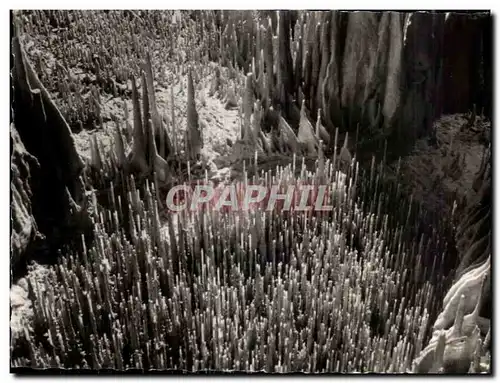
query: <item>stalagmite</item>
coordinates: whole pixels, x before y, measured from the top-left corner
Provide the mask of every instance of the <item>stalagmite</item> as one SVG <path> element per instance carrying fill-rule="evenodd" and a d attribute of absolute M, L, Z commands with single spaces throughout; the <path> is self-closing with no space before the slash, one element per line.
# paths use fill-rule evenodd
<path fill-rule="evenodd" d="M 453 322 L 456 311 L 461 299 L 462 294 L 466 299 L 464 304 L 465 306 L 465 313 L 471 313 L 475 307 L 477 301 L 481 294 L 481 290 L 483 285 L 483 279 L 487 276 L 490 271 L 490 256 L 484 263 L 484 264 L 461 277 L 451 288 L 445 297 L 443 303 L 444 308 L 442 313 L 438 317 L 434 325 L 434 330 L 441 329 L 446 329 Z"/>
<path fill-rule="evenodd" d="M 132 86 L 132 95 L 133 117 L 134 121 L 133 128 L 134 129 L 132 150 L 128 159 L 129 163 L 133 170 L 137 171 L 141 174 L 145 175 L 148 171 L 148 165 L 146 157 L 146 145 L 141 112 L 139 97 L 134 77 L 131 78 Z"/>
<path fill-rule="evenodd" d="M 307 117 L 305 113 L 305 102 L 303 101 L 300 114 L 300 119 L 299 128 L 298 132 L 297 137 L 298 142 L 303 146 L 307 154 L 312 156 L 316 154 L 319 142 L 319 137 L 315 136 L 313 128 Z"/>
<path fill-rule="evenodd" d="M 177 156 L 179 152 L 179 146 L 177 142 L 177 129 L 175 115 L 175 103 L 174 98 L 173 87 L 171 87 L 170 90 L 170 96 L 171 116 L 172 133 L 173 139 L 173 145 L 174 155 Z"/>
<path fill-rule="evenodd" d="M 301 149 L 300 144 L 294 132 L 284 118 L 281 115 L 279 118 L 279 124 L 278 128 L 280 133 L 280 137 L 284 146 L 292 153 L 300 153 Z"/>
<path fill-rule="evenodd" d="M 154 126 L 151 120 L 148 120 L 147 131 L 148 144 L 149 150 L 150 170 L 151 174 L 155 174 L 159 182 L 163 184 L 167 183 L 171 181 L 171 171 L 167 163 L 158 153 L 155 140 Z"/>
<path fill-rule="evenodd" d="M 120 125 L 117 123 L 116 125 L 114 137 L 115 150 L 115 154 L 117 158 L 119 167 L 120 166 L 125 166 L 126 162 L 125 147 L 123 137 L 121 132 Z"/>
<path fill-rule="evenodd" d="M 330 142 L 330 136 L 323 125 L 321 123 L 321 110 L 318 110 L 315 130 L 315 134 L 317 138 L 323 140 L 327 146 Z"/>
<path fill-rule="evenodd" d="M 187 126 L 186 135 L 187 139 L 186 146 L 186 152 L 191 160 L 197 160 L 203 145 L 201 133 L 201 130 L 198 119 L 198 114 L 196 110 L 194 88 L 192 76 L 191 69 L 189 69 L 188 74 L 188 83 L 187 106 Z"/>
<path fill-rule="evenodd" d="M 347 172 L 351 165 L 352 157 L 349 151 L 348 146 L 348 134 L 346 131 L 346 133 L 343 146 L 341 148 L 340 153 L 338 159 L 340 168 L 345 172 Z"/>
<path fill-rule="evenodd" d="M 244 132 L 243 137 L 244 140 L 249 140 L 253 142 L 255 139 L 253 136 L 253 130 L 251 126 L 251 118 L 254 101 L 253 98 L 253 94 L 252 73 L 248 73 L 246 77 L 245 84 L 245 89 L 243 105 L 243 111 L 244 117 L 243 128 Z"/>
<path fill-rule="evenodd" d="M 156 133 L 155 138 L 158 145 L 161 140 L 163 145 L 158 149 L 160 153 L 165 159 L 172 151 L 172 145 L 169 137 L 160 115 L 157 109 L 156 97 L 155 96 L 154 79 L 150 55 L 149 52 L 146 56 L 146 61 L 144 65 L 144 71 L 146 75 L 146 81 L 147 89 L 143 90 L 145 91 L 147 90 L 149 103 L 151 110 L 151 115 L 154 127 Z"/>

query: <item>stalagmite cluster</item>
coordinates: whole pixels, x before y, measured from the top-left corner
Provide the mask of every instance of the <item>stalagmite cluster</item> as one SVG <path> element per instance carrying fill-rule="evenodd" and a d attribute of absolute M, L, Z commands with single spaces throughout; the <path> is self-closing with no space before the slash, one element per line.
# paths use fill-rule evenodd
<path fill-rule="evenodd" d="M 476 190 L 462 216 L 457 231 L 458 270 L 451 270 L 447 236 L 458 222 L 453 212 L 433 222 L 423 208 L 401 190 L 399 167 L 395 179 L 386 177 L 385 157 L 379 162 L 373 156 L 367 168 L 358 161 L 356 149 L 364 137 L 375 140 L 395 135 L 410 140 L 427 132 L 439 108 L 434 103 L 440 88 L 440 53 L 443 47 L 444 14 L 347 12 L 180 11 L 26 11 L 15 15 L 19 35 L 13 39 L 14 116 L 11 131 L 13 254 L 23 254 L 39 234 L 55 236 L 46 229 L 59 221 L 78 235 L 41 278 L 27 277 L 34 314 L 23 335 L 13 344 L 13 367 L 217 371 L 411 373 L 488 372 L 490 363 L 490 314 L 483 315 L 491 284 L 491 152 L 485 154 Z M 279 213 L 261 208 L 235 211 L 204 208 L 174 212 L 167 206 L 165 197 L 175 184 L 225 186 L 225 182 L 211 180 L 210 166 L 203 156 L 207 126 L 200 121 L 205 77 L 209 77 L 207 96 L 241 117 L 237 142 L 231 143 L 233 169 L 241 165 L 241 176 L 230 181 L 238 191 L 255 184 L 284 193 L 289 186 L 313 186 L 308 201 L 315 201 L 325 184 L 329 187 L 322 202 L 333 209 L 298 211 L 298 201 Z M 84 162 L 77 153 L 71 130 L 111 128 L 111 145 L 106 150 L 96 134 L 90 135 L 90 159 Z M 117 98 L 121 113 L 107 116 L 104 105 Z M 162 110 L 158 88 L 167 89 L 169 109 Z M 44 208 L 41 200 L 52 192 L 56 197 Z M 430 42 L 416 41 L 421 30 Z M 271 160 L 284 157 L 288 161 L 275 163 Z M 183 104 L 182 117 L 174 111 Z"/>
<path fill-rule="evenodd" d="M 438 300 L 445 286 L 439 281 L 440 257 L 431 265 L 424 255 L 429 249 L 439 245 L 439 238 L 427 238 L 414 245 L 402 242 L 416 216 L 409 207 L 401 216 L 411 217 L 407 223 L 389 215 L 394 200 L 405 201 L 395 187 L 383 185 L 375 166 L 370 174 L 362 174 L 354 162 L 350 178 L 337 171 L 328 159 L 321 174 L 307 171 L 303 163 L 277 169 L 276 176 L 266 172 L 252 181 L 265 184 L 275 179 L 280 184 L 316 184 L 321 176 L 335 187 L 325 200 L 335 207 L 331 212 L 285 213 L 278 215 L 263 210 L 243 211 L 238 213 L 204 210 L 169 213 L 165 229 L 160 222 L 158 194 L 150 182 L 142 192 L 137 189 L 133 177 L 129 177 L 118 192 L 109 187 L 110 208 L 101 207 L 94 198 L 93 221 L 95 243 L 88 249 L 83 239 L 79 250 L 65 255 L 52 270 L 42 289 L 37 280 L 30 281 L 30 293 L 34 302 L 36 327 L 47 333 L 48 342 L 41 342 L 27 331 L 30 358 L 14 360 L 14 364 L 47 367 L 178 369 L 193 371 L 206 369 L 281 372 L 299 371 L 386 372 L 407 372 L 429 336 L 430 321 L 437 314 Z M 301 176 L 297 179 L 293 166 L 301 168 Z M 466 318 L 468 329 L 475 324 Z M 475 339 L 479 339 L 479 331 L 474 329 Z M 251 180 L 236 183 L 237 188 Z"/>

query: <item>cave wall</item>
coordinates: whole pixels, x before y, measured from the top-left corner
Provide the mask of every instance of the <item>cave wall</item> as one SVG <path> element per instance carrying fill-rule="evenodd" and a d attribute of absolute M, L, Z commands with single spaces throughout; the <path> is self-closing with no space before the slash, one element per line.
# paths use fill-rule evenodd
<path fill-rule="evenodd" d="M 464 14 L 450 14 L 446 21 L 444 35 L 445 42 L 443 56 L 443 96 L 442 114 L 463 113 L 472 109 L 475 104 L 479 113 L 482 109 L 487 117 L 491 120 L 492 114 L 492 20 L 489 14 L 478 15 Z"/>
<path fill-rule="evenodd" d="M 302 94 L 310 117 L 314 122 L 320 109 L 322 122 L 332 137 L 337 127 L 342 131 L 356 132 L 359 127 L 359 137 L 367 143 L 390 141 L 389 147 L 402 149 L 395 156 L 404 155 L 417 138 L 433 134 L 433 123 L 441 114 L 470 112 L 475 105 L 488 116 L 491 116 L 491 15 L 487 13 L 404 12 L 261 11 L 257 14 L 264 35 L 256 39 L 257 28 L 243 30 L 236 26 L 236 20 L 244 18 L 240 14 L 224 12 L 223 21 L 231 25 L 223 39 L 227 42 L 234 35 L 248 49 L 249 45 L 254 47 L 240 66 L 247 70 L 253 57 L 258 65 L 261 51 L 274 50 L 274 67 L 266 61 L 265 70 L 269 76 L 268 85 L 274 108 L 282 111 L 292 127 L 297 128 L 293 117 L 297 114 L 290 106 L 291 102 L 300 109 Z M 290 57 L 298 57 L 290 66 Z M 230 57 L 235 54 L 231 52 L 222 52 Z M 285 89 L 289 95 L 282 94 Z"/>
<path fill-rule="evenodd" d="M 355 132 L 359 125 L 359 137 L 378 138 L 395 138 L 400 146 L 410 145 L 418 138 L 431 134 L 433 122 L 442 114 L 470 112 L 474 104 L 483 110 L 487 116 L 491 116 L 491 15 L 417 12 L 411 13 L 389 12 L 333 12 L 330 33 L 322 36 L 321 44 L 329 39 L 330 50 L 321 50 L 318 62 L 311 61 L 312 73 L 319 73 L 318 80 L 323 87 L 323 100 L 309 98 L 308 105 L 314 118 L 317 109 L 322 108 L 322 121 L 332 135 L 336 126 L 342 130 Z M 328 71 L 317 70 L 324 61 L 325 53 L 329 57 Z"/>
<path fill-rule="evenodd" d="M 12 39 L 11 76 L 11 228 L 11 262 L 14 275 L 19 265 L 43 251 L 50 259 L 60 246 L 73 238 L 78 238 L 88 225 L 83 207 L 85 197 L 82 176 L 84 164 L 77 152 L 73 138 L 69 127 L 38 78 L 26 57 L 18 39 L 15 35 Z"/>

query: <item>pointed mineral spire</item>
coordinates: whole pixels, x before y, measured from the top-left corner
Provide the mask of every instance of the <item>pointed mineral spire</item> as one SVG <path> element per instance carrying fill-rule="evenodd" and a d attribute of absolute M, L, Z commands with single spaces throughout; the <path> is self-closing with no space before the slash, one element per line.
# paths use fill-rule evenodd
<path fill-rule="evenodd" d="M 491 326 L 490 326 L 487 333 L 485 337 L 482 345 L 482 349 L 483 353 L 487 352 L 488 348 L 489 350 L 491 339 Z"/>
<path fill-rule="evenodd" d="M 154 125 L 150 119 L 147 126 L 149 146 L 149 153 L 148 157 L 150 161 L 150 170 L 151 174 L 155 174 L 159 182 L 163 184 L 169 182 L 171 179 L 170 172 L 170 168 L 167 163 L 158 153 L 155 141 Z"/>
<path fill-rule="evenodd" d="M 297 136 L 297 140 L 306 151 L 307 154 L 312 156 L 317 154 L 317 148 L 319 143 L 318 139 L 314 134 L 313 128 L 306 115 L 305 108 L 305 102 L 302 102 L 300 114 L 300 119 L 298 132 Z"/>
<path fill-rule="evenodd" d="M 151 111 L 151 116 L 156 134 L 155 133 L 155 138 L 158 142 L 163 141 L 160 147 L 160 155 L 165 156 L 172 152 L 172 146 L 167 132 L 160 115 L 157 109 L 156 99 L 154 87 L 154 79 L 150 55 L 147 53 L 146 57 L 146 61 L 143 66 L 145 75 L 146 83 L 146 88 L 142 91 L 146 92 L 147 90 L 149 107 Z"/>
<path fill-rule="evenodd" d="M 252 75 L 252 84 L 256 83 L 257 75 L 256 63 L 255 56 L 252 57 L 250 72 Z"/>
<path fill-rule="evenodd" d="M 434 353 L 434 362 L 431 368 L 428 372 L 431 373 L 438 373 L 442 372 L 442 369 L 444 365 L 444 354 L 446 346 L 446 335 L 444 331 L 439 335 L 439 336 Z"/>
<path fill-rule="evenodd" d="M 346 132 L 343 145 L 343 148 L 346 148 L 347 150 L 348 146 L 348 132 Z"/>
<path fill-rule="evenodd" d="M 134 127 L 133 125 L 134 131 L 134 141 L 137 140 L 142 144 L 143 140 L 143 136 L 142 119 L 140 105 L 139 97 L 134 77 L 131 78 L 132 86 L 132 101 L 133 111 Z"/>
<path fill-rule="evenodd" d="M 317 121 L 315 129 L 315 134 L 318 139 L 320 139 L 320 130 L 319 132 L 320 126 L 320 117 L 321 109 L 318 109 L 318 114 Z M 302 108 L 305 108 L 304 101 L 303 104 Z"/>
<path fill-rule="evenodd" d="M 168 132 L 162 120 L 160 118 L 160 123 L 158 127 L 157 126 L 158 131 L 156 137 L 158 139 L 158 143 L 157 150 L 159 147 L 158 153 L 162 158 L 166 158 L 168 153 L 172 153 L 172 150 L 167 150 L 166 152 L 166 146 L 167 146 L 166 142 L 168 139 Z"/>
<path fill-rule="evenodd" d="M 301 152 L 300 147 L 299 141 L 298 141 L 297 137 L 289 125 L 281 115 L 279 118 L 279 124 L 280 136 L 284 145 L 290 149 L 292 153 L 296 153 L 297 154 Z"/>
<path fill-rule="evenodd" d="M 200 151 L 203 146 L 200 127 L 198 118 L 198 114 L 196 110 L 194 88 L 191 70 L 191 67 L 188 72 L 188 84 L 187 107 L 187 129 L 186 133 L 187 137 L 186 148 L 186 152 L 189 158 L 196 161 L 200 153 Z"/>
<path fill-rule="evenodd" d="M 294 36 L 298 39 L 297 44 L 297 50 L 295 59 L 294 72 L 294 81 L 295 91 L 298 92 L 298 89 L 302 83 L 303 79 L 303 59 L 304 43 L 302 38 L 304 25 L 302 22 L 299 27 L 299 32 Z M 298 100 L 298 94 L 295 94 L 295 96 Z M 297 24 L 300 22 L 297 20 Z"/>
<path fill-rule="evenodd" d="M 117 122 L 115 126 L 115 135 L 114 139 L 115 147 L 115 152 L 117 160 L 119 166 L 124 166 L 126 162 L 125 149 L 123 138 L 123 137 L 121 133 L 119 123 Z"/>
<path fill-rule="evenodd" d="M 91 163 L 94 168 L 98 170 L 101 170 L 103 165 L 96 136 L 94 133 L 91 137 L 90 149 L 91 153 Z"/>
<path fill-rule="evenodd" d="M 262 98 L 263 97 L 264 87 L 264 82 L 265 74 L 263 68 L 264 70 L 264 51 L 261 49 L 258 53 L 258 66 L 261 68 L 256 81 L 257 83 L 257 91 L 258 97 Z"/>
<path fill-rule="evenodd" d="M 246 140 L 251 139 L 249 140 L 254 141 L 254 138 L 252 132 L 251 122 L 251 118 L 253 106 L 253 94 L 252 77 L 252 73 L 248 73 L 246 77 L 245 89 L 245 93 L 243 107 L 244 120 L 243 125 L 243 139 Z"/>
<path fill-rule="evenodd" d="M 347 173 L 350 167 L 352 159 L 352 157 L 349 151 L 347 146 L 348 142 L 348 132 L 346 132 L 344 143 L 340 151 L 339 158 L 338 157 L 340 169 L 345 173 Z"/>
<path fill-rule="evenodd" d="M 259 78 L 260 77 L 264 69 L 264 68 L 260 60 L 261 44 L 261 26 L 259 20 L 256 20 L 255 29 L 255 55 L 257 55 L 257 61 L 256 74 Z"/>
<path fill-rule="evenodd" d="M 316 135 L 319 139 L 323 140 L 328 147 L 330 140 L 330 136 L 326 129 L 321 123 L 321 109 L 318 109 L 317 119 L 316 124 L 316 130 L 315 128 Z"/>
<path fill-rule="evenodd" d="M 173 137 L 173 147 L 174 155 L 177 156 L 179 149 L 177 141 L 177 135 L 175 119 L 175 103 L 174 98 L 173 85 L 170 89 L 170 94 L 171 114 L 172 135 Z"/>
<path fill-rule="evenodd" d="M 253 113 L 252 117 L 253 119 L 253 123 L 252 125 L 253 135 L 256 139 L 260 136 L 261 128 L 262 117 L 263 113 L 261 104 L 260 100 L 257 100 L 254 104 Z"/>
<path fill-rule="evenodd" d="M 323 150 L 323 144 L 322 140 L 320 140 L 318 146 L 318 171 L 317 169 L 318 174 L 318 178 L 321 183 L 325 175 L 325 158 Z"/>
<path fill-rule="evenodd" d="M 129 157 L 129 162 L 133 168 L 141 173 L 147 173 L 148 169 L 148 165 L 146 161 L 146 155 L 145 151 L 146 147 L 141 114 L 140 103 L 136 85 L 135 78 L 131 77 L 132 85 L 132 94 L 133 114 L 134 122 L 133 147 Z"/>
<path fill-rule="evenodd" d="M 144 72 L 142 72 L 141 75 L 141 82 L 143 102 L 142 110 L 143 112 L 143 121 L 142 128 L 144 135 L 146 138 L 145 142 L 147 147 L 147 144 L 148 146 L 147 139 L 146 128 L 149 120 L 152 118 L 151 113 L 149 98 L 149 94 L 147 86 L 147 82 L 146 77 Z"/>
<path fill-rule="evenodd" d="M 151 119 L 148 119 L 147 123 L 145 127 L 146 131 L 147 145 L 147 160 L 150 170 L 150 174 L 154 174 L 155 168 L 154 168 L 156 156 L 158 156 L 157 148 L 155 142 L 154 136 L 155 131 L 154 126 Z"/>

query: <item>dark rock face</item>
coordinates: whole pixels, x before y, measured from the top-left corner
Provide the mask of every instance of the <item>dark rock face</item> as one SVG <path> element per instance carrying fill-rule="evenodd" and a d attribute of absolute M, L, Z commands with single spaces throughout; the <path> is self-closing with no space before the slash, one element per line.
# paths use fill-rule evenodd
<path fill-rule="evenodd" d="M 12 91 L 11 160 L 11 174 L 12 258 L 13 269 L 24 257 L 37 233 L 46 238 L 50 238 L 49 249 L 54 245 L 53 250 L 73 236 L 79 236 L 84 220 L 81 206 L 84 200 L 84 187 L 80 176 L 83 170 L 84 165 L 76 150 L 69 127 L 38 78 L 27 60 L 17 37 L 12 40 L 13 63 L 12 78 Z"/>
<path fill-rule="evenodd" d="M 321 102 L 322 108 L 329 106 L 327 109 L 323 109 L 323 117 L 324 123 L 330 131 L 334 131 L 334 127 L 342 126 L 342 119 L 340 95 L 341 80 L 340 75 L 340 65 L 339 58 L 343 56 L 344 42 L 346 41 L 342 38 L 345 36 L 347 23 L 346 24 L 347 14 L 333 10 L 331 20 L 331 32 L 330 36 L 336 36 L 339 38 L 330 38 L 330 55 L 324 79 L 322 83 L 322 98 Z"/>
<path fill-rule="evenodd" d="M 293 66 L 290 48 L 290 28 L 291 22 L 290 13 L 286 11 L 280 11 L 279 16 L 279 40 L 278 51 L 279 63 L 275 63 L 278 65 L 277 82 L 277 86 L 278 90 L 277 95 L 279 101 L 284 107 L 287 103 L 287 98 L 293 94 L 294 87 L 293 80 Z"/>
<path fill-rule="evenodd" d="M 350 127 L 354 126 L 369 127 L 376 123 L 380 102 L 381 85 L 382 77 L 377 72 L 385 58 L 386 54 L 379 54 L 385 43 L 379 40 L 382 36 L 379 32 L 385 28 L 386 20 L 384 16 L 384 22 L 379 26 L 378 14 L 371 12 L 357 12 L 349 14 L 345 47 L 340 69 L 342 83 L 341 87 L 341 101 L 344 119 L 344 124 Z"/>
<path fill-rule="evenodd" d="M 298 56 L 301 62 L 290 68 L 286 45 L 282 40 L 289 40 L 288 34 L 280 31 L 295 29 L 291 18 L 280 12 L 279 25 L 279 77 L 293 80 L 286 89 L 297 103 L 301 102 L 296 95 L 299 87 L 306 97 L 306 105 L 314 120 L 320 108 L 322 122 L 332 136 L 337 127 L 344 131 L 354 132 L 359 128 L 359 137 L 395 140 L 400 148 L 410 147 L 416 139 L 432 133 L 433 121 L 443 113 L 466 113 L 476 104 L 488 115 L 491 109 L 491 45 L 491 16 L 487 14 L 453 14 L 422 12 L 405 13 L 391 12 L 332 12 L 308 12 L 301 20 L 305 23 L 296 30 L 303 29 L 302 48 Z M 284 110 L 288 101 L 283 95 L 283 85 L 278 81 L 278 89 L 270 82 L 270 93 L 276 92 L 280 95 L 276 99 Z M 283 71 L 296 72 L 287 74 Z"/>
<path fill-rule="evenodd" d="M 31 198 L 33 197 L 32 190 L 32 182 L 31 171 L 38 171 L 40 167 L 36 158 L 27 152 L 23 144 L 15 127 L 11 126 L 10 136 L 11 134 L 11 223 L 12 227 L 11 236 L 11 245 L 12 257 L 15 261 L 28 251 L 29 246 L 36 237 L 37 227 L 36 222 L 32 214 Z"/>
<path fill-rule="evenodd" d="M 387 138 L 394 134 L 399 138 L 412 142 L 429 131 L 437 114 L 435 106 L 439 97 L 444 19 L 445 14 L 417 13 L 406 14 L 394 12 L 379 13 L 368 12 L 343 13 L 334 11 L 331 20 L 331 33 L 323 36 L 322 42 L 330 38 L 330 50 L 323 49 L 323 55 L 328 54 L 330 60 L 326 71 L 321 70 L 319 80 L 323 85 L 322 118 L 328 130 L 333 133 L 335 127 L 339 127 L 343 130 L 354 131 L 359 124 L 360 136 L 377 136 Z"/>
<path fill-rule="evenodd" d="M 433 122 L 444 113 L 467 113 L 476 105 L 477 111 L 491 117 L 491 51 L 491 15 L 486 13 L 402 12 L 280 11 L 259 11 L 254 20 L 240 12 L 224 14 L 221 45 L 230 49 L 224 55 L 227 61 L 238 62 L 233 58 L 248 53 L 241 66 L 247 68 L 252 59 L 266 75 L 259 74 L 260 82 L 265 77 L 266 86 L 259 85 L 256 96 L 262 100 L 265 111 L 271 106 L 282 114 L 293 129 L 298 129 L 299 111 L 303 100 L 312 120 L 316 120 L 320 110 L 322 123 L 332 138 L 336 131 L 354 133 L 362 139 L 358 143 L 358 158 L 363 162 L 363 153 L 370 161 L 372 154 L 381 151 L 386 140 L 390 149 L 386 157 L 390 161 L 406 154 L 416 140 L 425 136 L 434 137 Z M 245 49 L 231 45 L 231 39 L 245 44 Z"/>
<path fill-rule="evenodd" d="M 404 68 L 403 92 L 401 101 L 403 106 L 399 131 L 415 139 L 429 133 L 433 123 L 438 114 L 436 106 L 441 101 L 440 92 L 443 36 L 445 17 L 445 13 L 424 13 L 416 12 L 407 17 L 406 31 L 404 36 L 405 42 L 403 50 Z"/>
<path fill-rule="evenodd" d="M 443 89 L 448 91 L 443 99 L 442 112 L 446 114 L 460 113 L 471 108 L 474 103 L 479 110 L 483 109 L 485 114 L 491 121 L 492 97 L 492 21 L 489 14 L 479 14 L 475 15 L 454 13 L 449 15 L 446 21 L 444 33 L 444 39 L 446 43 L 443 47 L 444 52 L 443 67 Z"/>

